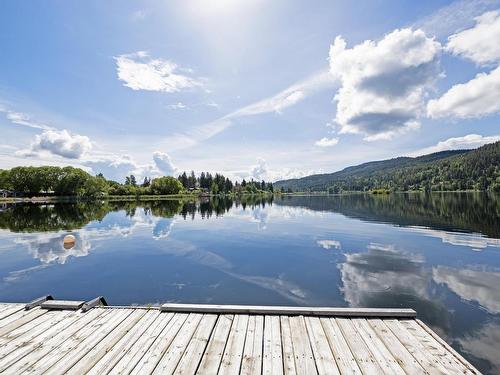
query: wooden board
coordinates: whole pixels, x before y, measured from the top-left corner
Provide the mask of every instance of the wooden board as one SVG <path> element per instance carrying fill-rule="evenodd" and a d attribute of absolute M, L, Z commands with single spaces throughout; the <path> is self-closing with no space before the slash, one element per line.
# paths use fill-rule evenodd
<path fill-rule="evenodd" d="M 220 315 L 210 339 L 197 371 L 198 374 L 217 374 L 224 352 L 234 319 L 234 315 Z"/>
<path fill-rule="evenodd" d="M 165 374 L 276 374 L 280 375 L 313 374 L 478 374 L 477 370 L 423 323 L 413 318 L 318 315 L 314 313 L 303 315 L 297 314 L 302 308 L 298 308 L 289 314 L 276 314 L 244 313 L 240 310 L 228 308 L 232 313 L 201 312 L 199 308 L 189 312 L 161 312 L 160 309 L 95 307 L 86 312 L 70 310 L 48 310 L 37 307 L 25 312 L 22 304 L 0 304 L 0 373 L 5 374 L 33 373 L 68 374 Z M 268 311 L 268 307 L 262 307 L 263 311 Z"/>
<path fill-rule="evenodd" d="M 257 306 L 235 305 L 184 304 L 163 304 L 160 311 L 177 312 L 185 312 L 229 314 L 251 314 L 274 315 L 331 316 L 354 317 L 416 317 L 416 312 L 412 309 L 391 309 L 369 308 L 342 308 L 320 307 L 299 307 L 277 306 Z"/>
<path fill-rule="evenodd" d="M 77 301 L 55 300 L 48 300 L 40 304 L 42 309 L 57 310 L 77 310 L 81 308 L 85 302 L 86 301 Z"/>
<path fill-rule="evenodd" d="M 263 374 L 268 375 L 279 375 L 283 374 L 282 344 L 281 333 L 281 325 L 279 316 L 274 316 L 266 315 L 264 323 L 263 364 Z"/>

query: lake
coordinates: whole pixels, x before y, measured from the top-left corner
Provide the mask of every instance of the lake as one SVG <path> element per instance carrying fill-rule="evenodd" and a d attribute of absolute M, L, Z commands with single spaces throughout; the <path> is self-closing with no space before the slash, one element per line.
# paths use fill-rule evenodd
<path fill-rule="evenodd" d="M 21 204 L 0 206 L 0 302 L 23 302 L 48 293 L 59 299 L 90 299 L 101 294 L 112 304 L 154 304 L 166 302 L 236 304 L 370 307 L 412 307 L 422 319 L 483 372 L 500 373 L 500 200 L 500 196 L 476 193 L 443 193 L 437 194 L 347 195 L 343 196 L 291 196 L 238 200 L 224 199 L 209 199 L 198 201 L 165 200 L 136 202 L 132 201 L 62 204 Z M 68 232 L 76 237 L 76 246 L 65 250 L 62 240 Z"/>

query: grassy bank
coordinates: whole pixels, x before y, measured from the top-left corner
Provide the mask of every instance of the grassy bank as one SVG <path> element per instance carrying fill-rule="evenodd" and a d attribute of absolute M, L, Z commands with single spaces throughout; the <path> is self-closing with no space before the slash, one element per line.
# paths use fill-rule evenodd
<path fill-rule="evenodd" d="M 88 197 L 66 196 L 48 196 L 26 197 L 16 197 L 0 198 L 0 202 L 7 203 L 33 202 L 34 203 L 59 203 L 81 201 L 99 201 L 103 200 L 116 201 L 134 201 L 157 200 L 166 200 L 181 199 L 190 200 L 202 198 L 221 197 L 235 198 L 242 197 L 261 197 L 270 196 L 274 194 L 266 193 L 223 194 L 209 194 L 187 193 L 164 195 L 114 195 L 92 198 Z"/>

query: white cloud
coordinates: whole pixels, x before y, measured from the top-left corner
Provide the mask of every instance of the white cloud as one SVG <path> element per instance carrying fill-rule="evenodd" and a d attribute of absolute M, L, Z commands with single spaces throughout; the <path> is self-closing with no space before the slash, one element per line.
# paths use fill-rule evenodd
<path fill-rule="evenodd" d="M 108 179 L 121 182 L 125 179 L 125 176 L 134 175 L 139 183 L 146 177 L 156 177 L 166 175 L 174 175 L 177 170 L 168 154 L 157 151 L 152 154 L 153 163 L 148 163 L 144 164 L 138 163 L 135 159 L 128 155 L 122 155 L 108 154 L 98 159 L 85 161 L 84 165 L 90 168 L 93 174 L 102 173 Z"/>
<path fill-rule="evenodd" d="M 34 140 L 29 150 L 17 152 L 19 156 L 38 156 L 38 152 L 44 152 L 70 159 L 79 159 L 92 149 L 92 143 L 88 137 L 76 134 L 71 134 L 68 130 L 46 130 L 41 134 L 36 135 Z"/>
<path fill-rule="evenodd" d="M 267 182 L 274 182 L 280 180 L 298 178 L 317 173 L 321 173 L 323 170 L 301 170 L 294 168 L 283 168 L 273 169 L 269 167 L 266 160 L 262 158 L 257 158 L 257 164 L 251 166 L 248 170 L 226 171 L 223 173 L 232 179 L 241 181 L 243 179 L 265 180 Z"/>
<path fill-rule="evenodd" d="M 179 110 L 186 109 L 187 107 L 186 105 L 181 102 L 179 102 L 177 103 L 168 105 L 167 107 L 170 109 L 175 110 Z"/>
<path fill-rule="evenodd" d="M 315 145 L 319 147 L 329 147 L 334 146 L 338 144 L 339 140 L 338 138 L 329 138 L 325 137 L 315 142 Z"/>
<path fill-rule="evenodd" d="M 135 161 L 128 156 L 114 156 L 116 157 L 104 158 L 96 160 L 89 160 L 85 162 L 85 165 L 91 168 L 94 174 L 101 173 L 108 179 L 115 181 L 122 182 L 125 176 L 132 174 L 139 168 Z"/>
<path fill-rule="evenodd" d="M 428 101 L 427 108 L 428 115 L 432 118 L 452 117 L 461 118 L 473 118 L 500 112 L 500 102 L 498 99 L 500 96 L 500 67 L 499 67 L 488 73 L 480 73 L 473 79 L 465 83 L 454 85 L 444 94 L 440 98 Z"/>
<path fill-rule="evenodd" d="M 325 249 L 329 249 L 333 248 L 337 249 L 341 249 L 341 244 L 339 241 L 335 240 L 318 240 L 317 243 L 317 245 Z"/>
<path fill-rule="evenodd" d="M 446 49 L 448 51 L 456 55 L 462 56 L 471 60 L 480 65 L 486 65 L 500 61 L 500 10 L 485 13 L 475 18 L 476 24 L 474 27 L 467 29 L 450 36 Z"/>
<path fill-rule="evenodd" d="M 5 113 L 5 118 L 11 122 L 11 123 L 28 127 L 36 129 L 49 130 L 53 130 L 54 128 L 44 124 L 35 121 L 27 114 L 19 112 L 13 111 L 5 107 L 0 105 L 0 112 Z"/>
<path fill-rule="evenodd" d="M 258 158 L 258 162 L 257 165 L 253 166 L 251 169 L 250 176 L 256 180 L 260 180 L 266 177 L 268 173 L 268 169 L 267 162 L 262 158 Z"/>
<path fill-rule="evenodd" d="M 500 95 L 500 67 L 488 72 L 481 72 L 468 82 L 454 85 L 438 99 L 430 100 L 427 106 L 427 114 L 432 118 L 452 117 L 459 118 L 475 118 L 500 112 L 500 103 L 497 99 Z M 467 58 L 479 65 L 488 65 L 500 63 L 500 24 L 500 10 L 495 11 L 487 12 L 475 18 L 476 24 L 471 28 L 459 32 L 450 36 L 446 47 L 447 51 L 455 55 Z"/>
<path fill-rule="evenodd" d="M 115 57 L 117 68 L 118 79 L 126 83 L 124 85 L 134 90 L 139 90 L 158 91 L 171 93 L 186 89 L 202 86 L 201 81 L 180 72 L 185 71 L 176 64 L 168 60 L 158 59 L 151 59 L 147 53 L 148 52 L 140 51 L 135 53 L 122 55 Z"/>
<path fill-rule="evenodd" d="M 169 155 L 168 154 L 157 151 L 153 153 L 153 159 L 155 164 L 157 168 L 162 174 L 166 175 L 171 176 L 175 174 L 177 169 L 176 168 L 173 164 Z"/>
<path fill-rule="evenodd" d="M 470 134 L 460 137 L 455 137 L 444 140 L 439 142 L 435 145 L 410 153 L 409 156 L 418 156 L 442 151 L 460 149 L 472 149 L 477 148 L 486 144 L 495 142 L 500 141 L 500 135 L 488 136 L 484 136 L 477 134 Z"/>
<path fill-rule="evenodd" d="M 341 81 L 341 85 L 335 97 L 337 104 L 336 122 L 340 125 L 340 133 L 352 133 L 364 135 L 366 140 L 389 139 L 396 135 L 419 127 L 418 119 L 425 111 L 424 99 L 427 92 L 441 75 L 439 64 L 440 44 L 432 38 L 427 37 L 422 30 L 401 29 L 393 31 L 378 42 L 368 40 L 351 48 L 346 48 L 346 42 L 339 35 L 330 49 L 330 72 Z"/>

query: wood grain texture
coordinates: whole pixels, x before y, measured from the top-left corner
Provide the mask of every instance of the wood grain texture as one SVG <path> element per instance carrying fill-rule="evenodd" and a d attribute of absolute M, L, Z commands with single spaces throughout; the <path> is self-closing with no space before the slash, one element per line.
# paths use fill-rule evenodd
<path fill-rule="evenodd" d="M 241 374 L 250 375 L 273 374 L 281 375 L 312 374 L 479 374 L 477 370 L 423 323 L 415 318 L 387 316 L 389 310 L 385 309 L 380 317 L 366 317 L 367 309 L 359 309 L 358 315 L 350 308 L 352 315 L 338 315 L 339 309 L 330 309 L 321 316 L 321 308 L 310 309 L 310 314 L 298 314 L 309 308 L 272 308 L 263 306 L 250 307 L 203 305 L 199 308 L 183 305 L 168 312 L 157 309 L 94 306 L 86 312 L 63 309 L 48 310 L 38 307 L 26 311 L 23 304 L 0 304 L 0 372 L 7 374 L 31 373 L 70 374 Z"/>

